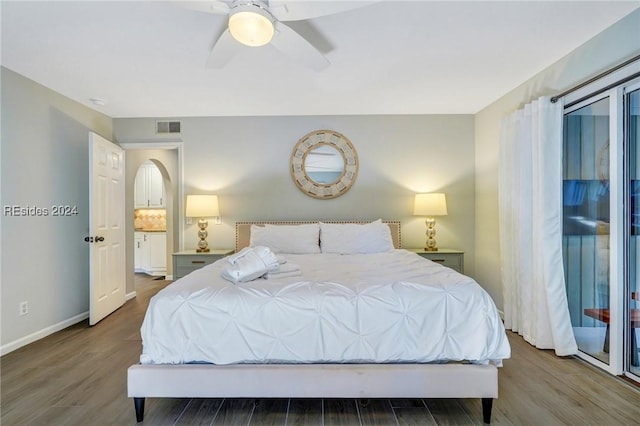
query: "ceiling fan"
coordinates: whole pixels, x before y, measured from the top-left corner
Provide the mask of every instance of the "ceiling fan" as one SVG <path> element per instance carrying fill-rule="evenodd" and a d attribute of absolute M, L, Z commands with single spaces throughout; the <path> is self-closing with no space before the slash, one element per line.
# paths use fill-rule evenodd
<path fill-rule="evenodd" d="M 178 4 L 193 10 L 216 14 L 228 15 L 228 27 L 216 41 L 207 60 L 207 68 L 222 68 L 239 50 L 238 43 L 253 47 L 257 47 L 269 44 L 294 60 L 314 70 L 322 70 L 330 64 L 327 58 L 306 39 L 283 22 L 304 20 L 337 13 L 374 3 L 374 1 L 334 1 L 330 2 L 289 0 L 236 0 L 232 1 L 216 0 L 207 1 L 179 1 Z"/>

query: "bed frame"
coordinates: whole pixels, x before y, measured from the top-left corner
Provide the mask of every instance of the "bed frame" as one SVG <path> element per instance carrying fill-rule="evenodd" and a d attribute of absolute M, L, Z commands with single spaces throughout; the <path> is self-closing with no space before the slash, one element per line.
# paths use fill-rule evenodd
<path fill-rule="evenodd" d="M 481 398 L 484 423 L 490 423 L 493 399 L 498 397 L 498 371 L 496 366 L 459 363 L 439 364 L 424 364 L 404 363 L 400 364 L 243 364 L 225 365 L 203 364 L 162 365 L 136 364 L 128 368 L 128 396 L 133 398 L 137 422 L 143 421 L 145 398 L 152 397 L 197 398 L 452 398 Z M 237 222 L 236 227 L 236 251 L 249 245 L 249 232 L 252 224 L 292 224 L 315 223 L 314 222 Z M 401 248 L 400 221 L 384 221 L 389 225 L 395 248 Z M 367 223 L 356 221 L 327 223 Z"/>

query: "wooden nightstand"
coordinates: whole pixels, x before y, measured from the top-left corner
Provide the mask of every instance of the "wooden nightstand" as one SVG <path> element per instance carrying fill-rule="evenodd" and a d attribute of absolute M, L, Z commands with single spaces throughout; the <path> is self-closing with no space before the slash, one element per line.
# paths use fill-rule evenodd
<path fill-rule="evenodd" d="M 458 272 L 464 273 L 464 252 L 462 251 L 451 249 L 440 249 L 437 251 L 426 251 L 422 248 L 417 249 L 406 249 L 432 261 L 437 262 Z"/>
<path fill-rule="evenodd" d="M 174 280 L 176 280 L 183 277 L 189 273 L 233 253 L 234 250 L 230 249 L 211 249 L 210 252 L 203 253 L 199 253 L 194 250 L 187 250 L 180 252 L 173 253 L 173 274 Z"/>

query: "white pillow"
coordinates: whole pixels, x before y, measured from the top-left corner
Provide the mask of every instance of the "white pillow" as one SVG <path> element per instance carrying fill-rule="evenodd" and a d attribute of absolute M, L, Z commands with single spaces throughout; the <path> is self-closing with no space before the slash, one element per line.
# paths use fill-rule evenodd
<path fill-rule="evenodd" d="M 316 254 L 320 253 L 319 238 L 319 225 L 315 223 L 313 224 L 289 225 L 277 225 L 267 224 L 263 226 L 255 225 L 251 225 L 250 234 L 250 246 L 264 246 L 268 247 L 275 253 L 304 254 Z"/>
<path fill-rule="evenodd" d="M 384 224 L 380 219 L 368 224 L 329 224 L 320 222 L 320 243 L 322 253 L 353 254 L 363 254 L 387 252 L 394 250 L 393 243 L 389 226 Z"/>

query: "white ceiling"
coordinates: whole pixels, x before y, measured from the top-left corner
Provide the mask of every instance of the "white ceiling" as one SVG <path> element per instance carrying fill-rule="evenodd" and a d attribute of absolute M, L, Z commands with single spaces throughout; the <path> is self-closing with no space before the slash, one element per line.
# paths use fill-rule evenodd
<path fill-rule="evenodd" d="M 223 70 L 208 69 L 204 66 L 212 45 L 226 27 L 226 17 L 190 10 L 170 2 L 127 1 L 2 1 L 2 65 L 112 117 L 154 117 L 357 114 L 460 114 L 475 113 L 637 8 L 640 1 L 385 1 L 333 15 L 289 24 L 324 53 L 332 65 L 320 72 L 301 67 L 272 47 L 251 48 L 238 45 L 241 50 Z M 106 106 L 94 106 L 88 98 L 106 99 Z"/>

